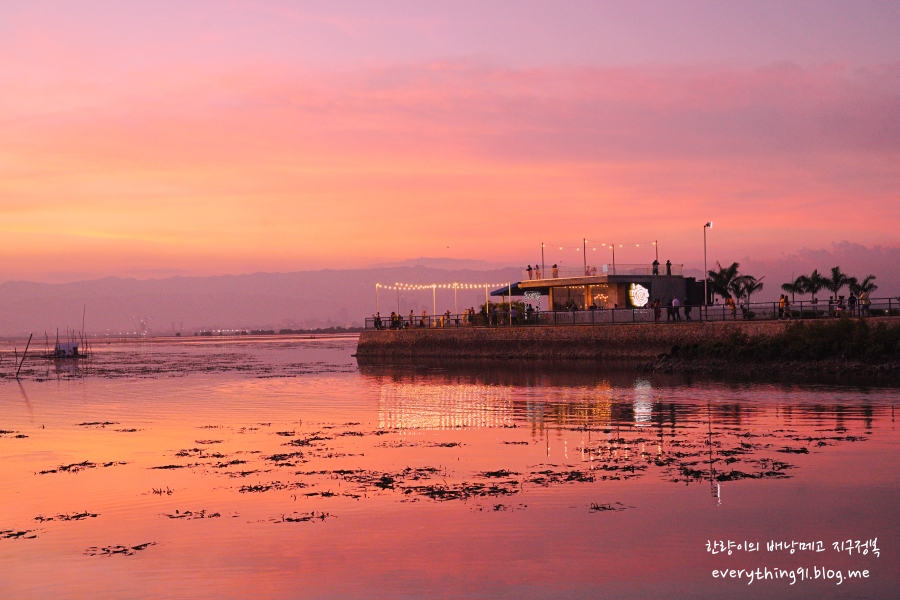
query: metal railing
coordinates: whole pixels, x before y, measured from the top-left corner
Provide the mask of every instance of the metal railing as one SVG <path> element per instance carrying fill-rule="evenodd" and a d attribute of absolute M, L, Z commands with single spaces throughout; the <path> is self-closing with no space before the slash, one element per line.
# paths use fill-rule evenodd
<path fill-rule="evenodd" d="M 560 267 L 555 269 L 551 267 L 543 269 L 522 270 L 522 281 L 549 280 L 563 278 L 591 277 L 607 275 L 619 275 L 650 276 L 655 275 L 664 276 L 668 275 L 677 276 L 683 275 L 683 264 L 660 264 L 655 268 L 650 264 L 592 264 L 587 266 L 575 267 Z"/>
<path fill-rule="evenodd" d="M 372 317 L 365 319 L 365 329 L 391 330 L 414 328 L 500 327 L 519 326 L 609 325 L 639 323 L 664 323 L 718 321 L 751 321 L 826 319 L 843 316 L 860 317 L 900 316 L 900 301 L 896 298 L 871 299 L 868 305 L 820 301 L 799 301 L 782 307 L 779 302 L 743 303 L 732 306 L 720 302 L 705 306 L 695 305 L 581 310 L 525 311 L 493 310 L 486 315 L 481 312 L 457 314 Z"/>

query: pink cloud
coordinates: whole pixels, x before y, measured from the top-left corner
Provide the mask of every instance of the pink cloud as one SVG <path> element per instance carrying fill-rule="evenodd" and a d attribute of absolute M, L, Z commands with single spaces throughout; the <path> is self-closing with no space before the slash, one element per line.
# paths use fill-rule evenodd
<path fill-rule="evenodd" d="M 265 268 L 297 261 L 339 266 L 429 254 L 450 245 L 466 248 L 469 258 L 498 257 L 524 263 L 523 252 L 546 239 L 561 240 L 616 233 L 636 240 L 662 238 L 673 252 L 696 258 L 696 222 L 713 217 L 728 233 L 716 243 L 723 254 L 828 243 L 845 238 L 895 244 L 900 177 L 900 63 L 863 68 L 832 64 L 808 68 L 787 64 L 745 69 L 670 67 L 509 69 L 459 60 L 322 72 L 276 63 L 204 69 L 174 63 L 108 77 L 66 76 L 13 78 L 13 94 L 0 101 L 0 151 L 5 157 L 0 194 L 7 229 L 26 249 L 5 248 L 14 254 L 51 262 L 74 247 L 88 256 L 94 244 L 71 239 L 115 240 L 110 266 L 120 257 L 145 254 L 142 269 L 156 257 L 168 268 L 243 265 Z"/>

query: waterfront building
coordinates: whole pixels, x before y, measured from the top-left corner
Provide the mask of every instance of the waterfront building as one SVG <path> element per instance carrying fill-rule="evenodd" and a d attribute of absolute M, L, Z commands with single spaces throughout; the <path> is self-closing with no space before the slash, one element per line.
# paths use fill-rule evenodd
<path fill-rule="evenodd" d="M 523 280 L 510 286 L 499 288 L 491 292 L 491 296 L 524 296 L 529 303 L 539 295 L 548 299 L 540 308 L 544 310 L 579 310 L 615 308 L 647 308 L 657 299 L 663 307 L 675 297 L 683 305 L 703 305 L 703 284 L 694 278 L 683 276 L 683 265 L 670 263 L 659 270 L 652 265 L 636 264 L 587 266 L 583 268 L 564 268 L 543 269 L 541 279 L 535 278 L 533 273 L 523 272 Z"/>

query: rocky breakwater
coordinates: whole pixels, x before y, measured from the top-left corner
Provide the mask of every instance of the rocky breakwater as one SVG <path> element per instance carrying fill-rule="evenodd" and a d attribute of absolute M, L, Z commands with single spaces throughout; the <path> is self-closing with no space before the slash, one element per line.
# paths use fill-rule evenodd
<path fill-rule="evenodd" d="M 753 337 L 773 336 L 783 332 L 788 324 L 776 321 L 761 321 L 695 322 L 606 325 L 598 326 L 553 326 L 531 327 L 525 326 L 484 328 L 479 327 L 417 328 L 398 330 L 367 330 L 360 335 L 356 357 L 362 362 L 366 360 L 423 358 L 456 359 L 485 358 L 598 359 L 650 361 L 678 352 L 683 348 L 732 339 L 735 335 Z"/>

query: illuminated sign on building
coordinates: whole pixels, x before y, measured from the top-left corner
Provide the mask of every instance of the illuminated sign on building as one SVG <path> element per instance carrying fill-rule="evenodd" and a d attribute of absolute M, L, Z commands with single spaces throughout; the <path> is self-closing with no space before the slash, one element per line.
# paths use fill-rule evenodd
<path fill-rule="evenodd" d="M 649 290 L 640 284 L 632 283 L 629 288 L 629 298 L 632 306 L 640 308 L 646 306 L 649 301 Z"/>

